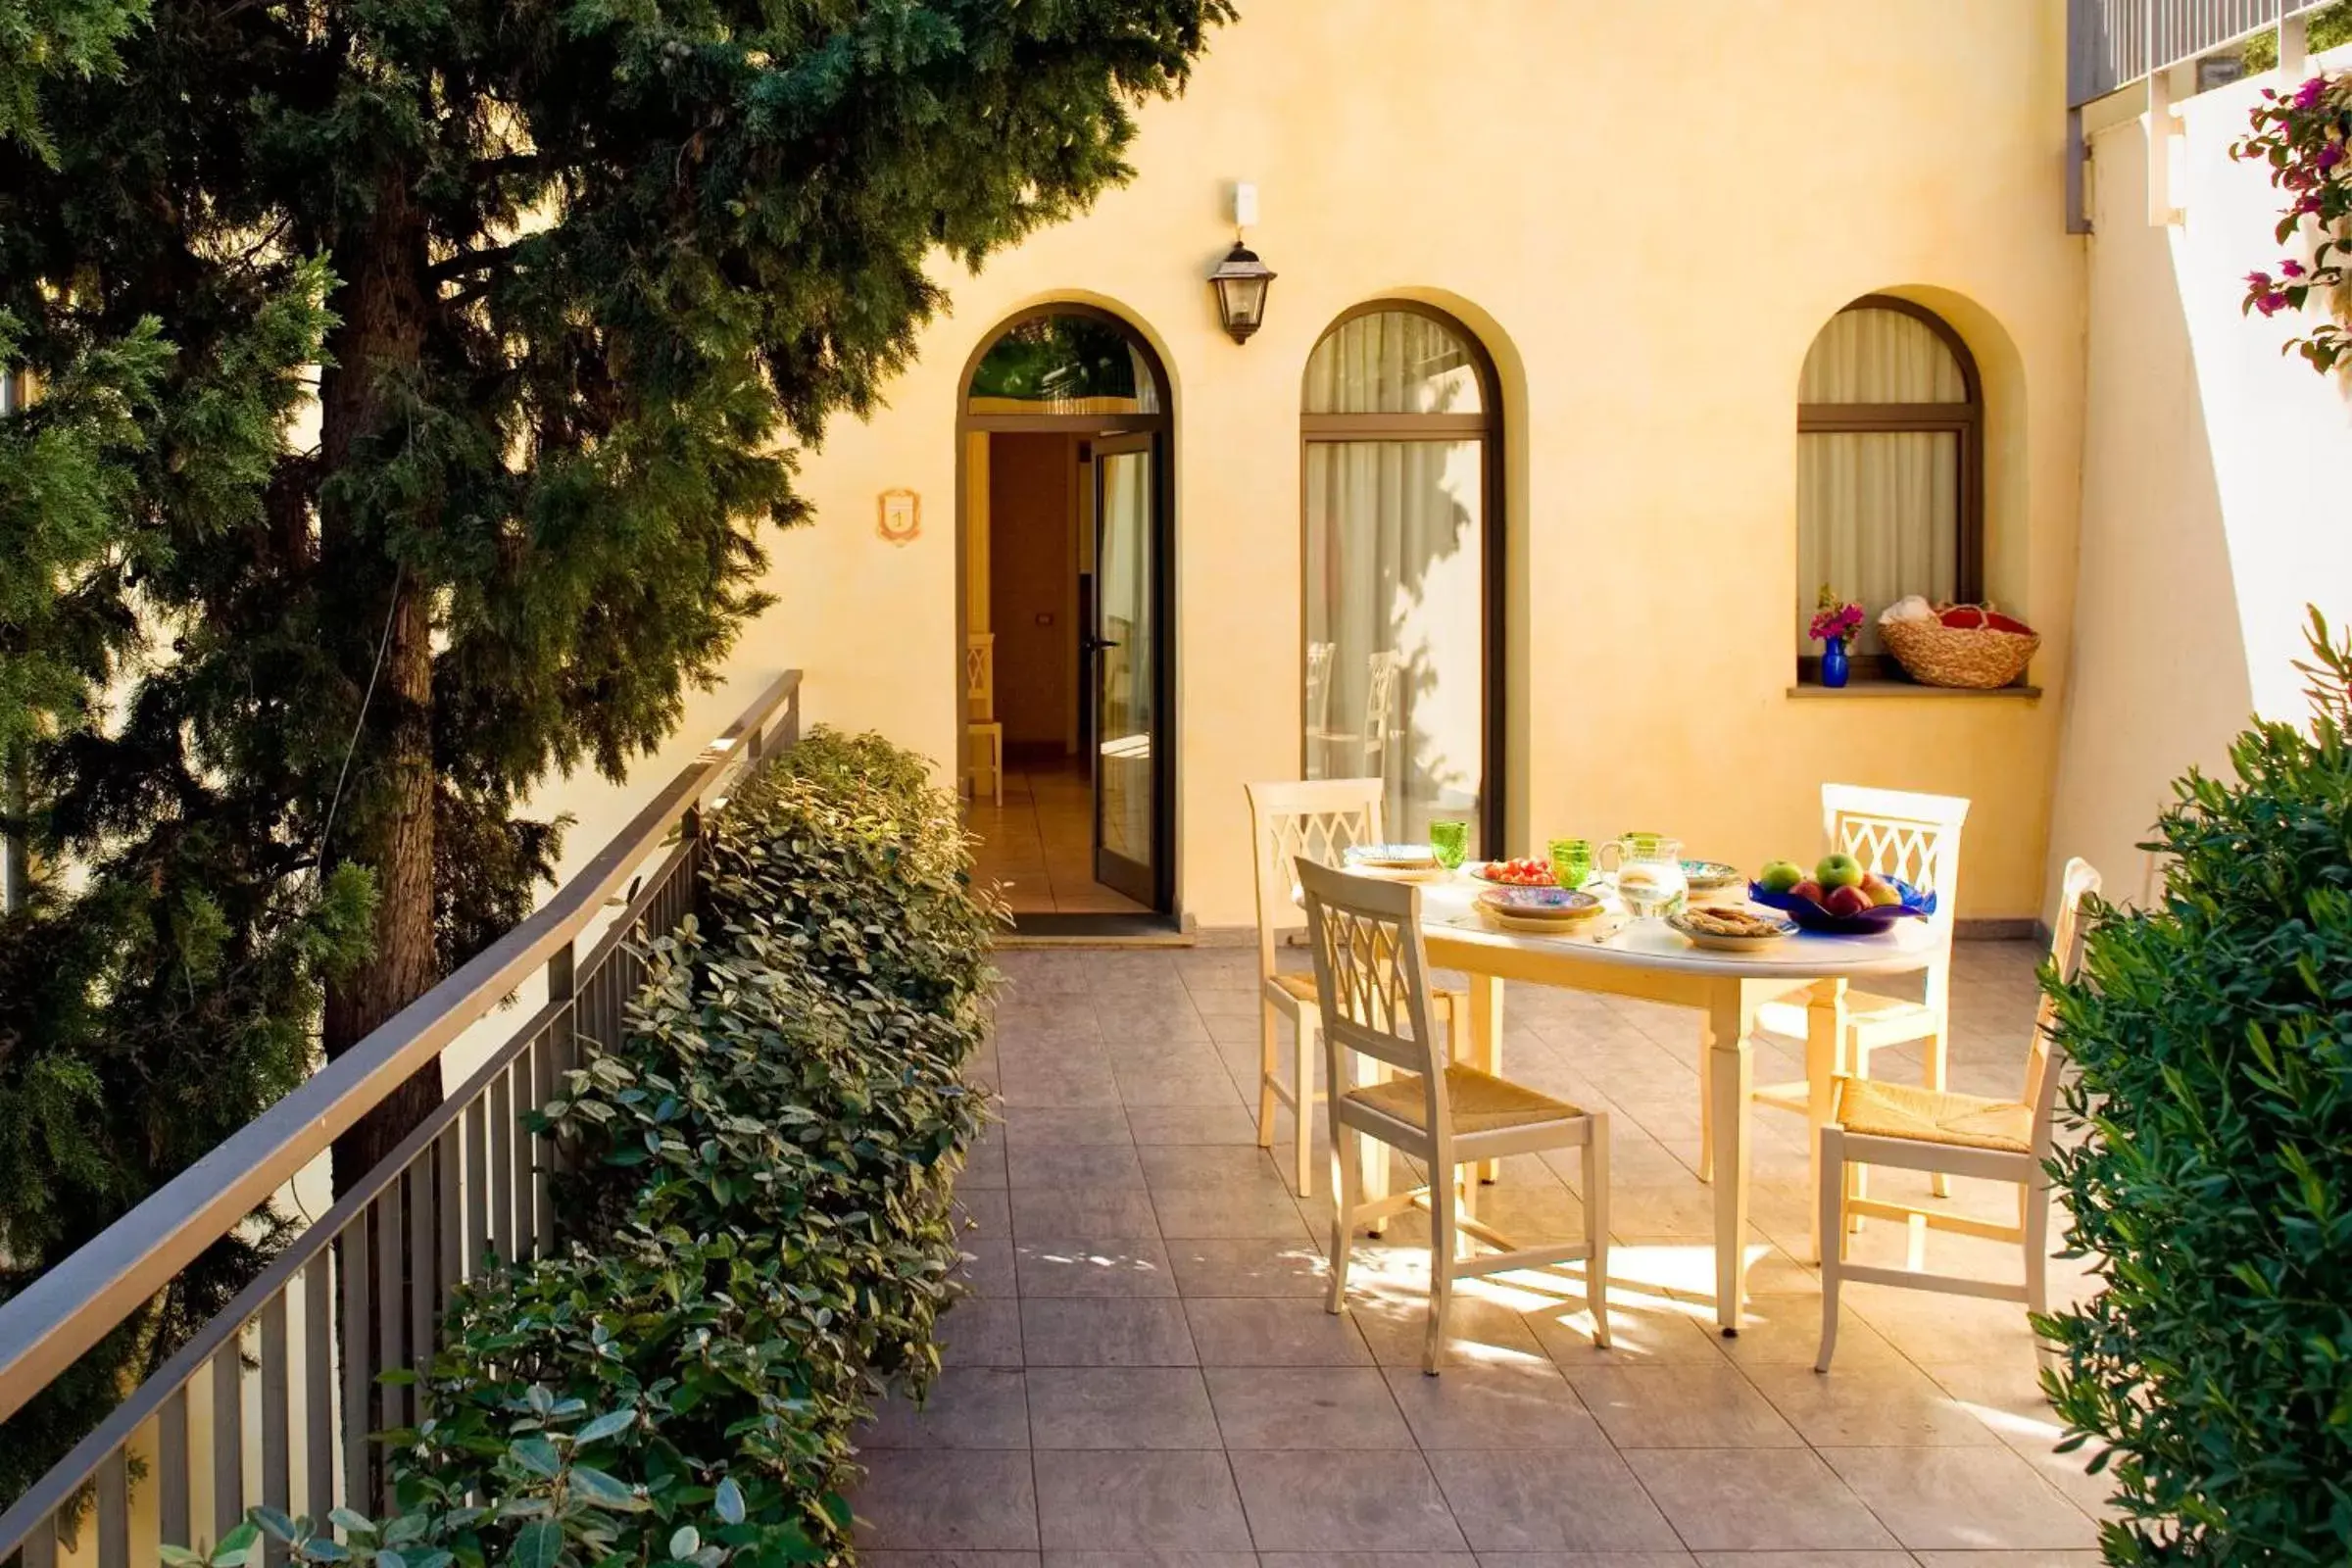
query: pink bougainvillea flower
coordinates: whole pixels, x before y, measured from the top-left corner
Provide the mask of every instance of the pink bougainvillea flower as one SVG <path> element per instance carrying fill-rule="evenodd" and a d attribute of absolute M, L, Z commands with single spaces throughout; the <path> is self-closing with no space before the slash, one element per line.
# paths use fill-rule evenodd
<path fill-rule="evenodd" d="M 2247 273 L 2244 280 L 2254 290 L 2265 290 L 2269 288 L 2273 280 L 2268 272 L 2260 270 Z"/>
<path fill-rule="evenodd" d="M 2327 86 L 2327 78 L 2323 76 L 2314 76 L 2302 83 L 2298 88 L 2292 100 L 2293 108 L 2307 110 L 2314 106 L 2325 93 Z"/>
<path fill-rule="evenodd" d="M 2321 171 L 2326 171 L 2333 168 L 2344 160 L 2345 154 L 2344 144 L 2337 141 L 2330 141 L 2319 149 L 2314 160 L 2316 168 Z"/>
<path fill-rule="evenodd" d="M 2284 278 L 2298 278 L 2305 274 L 2305 268 L 2298 262 L 2290 258 L 2280 261 L 2279 270 Z"/>

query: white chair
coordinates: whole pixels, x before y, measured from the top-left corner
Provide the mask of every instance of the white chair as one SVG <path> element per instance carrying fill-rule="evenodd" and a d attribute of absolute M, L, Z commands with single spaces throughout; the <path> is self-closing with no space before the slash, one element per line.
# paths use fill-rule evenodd
<path fill-rule="evenodd" d="M 1300 1197 L 1313 1195 L 1312 1142 L 1318 1002 L 1313 975 L 1279 970 L 1276 954 L 1285 936 L 1305 926 L 1293 865 L 1300 858 L 1337 865 L 1349 846 L 1383 842 L 1383 781 L 1363 778 L 1249 784 L 1246 788 L 1252 819 L 1261 1009 L 1260 1090 L 1257 1128 L 1258 1147 L 1272 1148 L 1278 1102 L 1293 1107 L 1296 1180 Z M 1438 992 L 1437 1004 L 1456 1028 L 1467 1028 L 1467 992 Z M 1292 1074 L 1286 1079 L 1280 1064 L 1279 1021 L 1291 1019 L 1296 1043 Z"/>
<path fill-rule="evenodd" d="M 1815 1369 L 1827 1372 L 1835 1350 L 1840 1288 L 1846 1282 L 1874 1283 L 2023 1302 L 2033 1314 L 2047 1310 L 2046 1270 L 2050 1181 L 2043 1164 L 2051 1154 L 2054 1106 L 2064 1057 L 2053 1037 L 2054 1007 L 2045 993 L 2035 1012 L 2022 1098 L 2003 1101 L 1841 1075 L 1837 1081 L 1835 1117 L 1820 1130 L 1819 1234 L 1822 1238 L 1823 1331 Z M 2021 1210 L 2016 1224 L 1869 1199 L 1855 1185 L 1864 1166 L 1899 1168 L 2017 1184 Z M 2024 1283 L 2009 1284 L 1925 1271 L 1925 1234 L 1930 1227 L 2023 1245 Z M 2077 927 L 2082 902 L 2099 888 L 2099 873 L 2078 857 L 2064 868 L 2061 903 L 2052 928 L 2051 960 L 2061 978 L 2072 978 L 2079 961 Z M 1907 1266 L 1900 1269 L 1846 1261 L 1847 1226 L 1861 1216 L 1899 1219 L 1908 1226 Z"/>
<path fill-rule="evenodd" d="M 1360 731 L 1337 731 L 1324 726 L 1321 718 L 1330 707 L 1329 670 L 1333 657 L 1328 644 L 1309 645 L 1310 703 L 1308 735 L 1311 743 L 1321 748 L 1327 769 L 1350 764 L 1353 755 L 1361 759 L 1363 774 L 1385 777 L 1385 755 L 1395 729 L 1398 688 L 1402 670 L 1402 656 L 1394 651 L 1377 651 L 1367 656 L 1364 726 Z M 1318 683 L 1316 676 L 1316 649 L 1326 650 L 1321 659 L 1325 673 Z"/>
<path fill-rule="evenodd" d="M 1872 1053 L 1918 1039 L 1925 1042 L 1922 1083 L 1938 1092 L 1946 1085 L 1950 1000 L 1950 958 L 1959 877 L 1961 834 L 1970 803 L 1962 798 L 1832 784 L 1822 790 L 1825 846 L 1853 857 L 1866 870 L 1896 877 L 1937 897 L 1937 910 L 1930 922 L 1936 941 L 1920 1001 L 1850 990 L 1843 981 L 1825 982 L 1791 999 L 1765 1004 L 1756 1010 L 1759 1027 L 1807 1041 L 1805 1080 L 1757 1087 L 1752 1093 L 1756 1102 L 1808 1117 L 1808 1142 L 1816 1138 L 1829 1113 L 1828 1083 L 1839 1073 L 1868 1078 Z M 1842 1030 L 1825 1034 L 1814 1027 L 1812 1003 L 1842 1000 Z M 1701 1171 L 1712 1175 L 1712 1118 L 1701 1116 Z M 1936 1192 L 1942 1197 L 1949 1188 L 1939 1180 Z"/>
<path fill-rule="evenodd" d="M 994 804 L 1002 808 L 1004 761 L 1003 725 L 994 715 L 993 633 L 977 633 L 967 636 L 966 661 L 967 730 L 971 755 L 967 764 L 966 782 L 976 800 L 979 793 L 979 776 L 984 770 L 989 777 Z"/>
<path fill-rule="evenodd" d="M 1452 1283 L 1461 1278 L 1582 1260 L 1595 1345 L 1608 1347 L 1608 1117 L 1447 1059 L 1433 1025 L 1416 886 L 1348 874 L 1301 858 L 1298 863 L 1313 951 L 1328 1082 L 1336 1086 L 1354 1079 L 1350 1056 L 1366 1056 L 1404 1075 L 1334 1093 L 1328 1100 L 1335 1200 L 1328 1310 L 1342 1313 L 1355 1225 L 1421 1205 L 1431 1214 L 1430 1300 L 1422 1365 L 1432 1375 L 1441 1368 Z M 1462 1184 L 1475 1190 L 1478 1164 L 1508 1155 L 1567 1148 L 1583 1149 L 1584 1239 L 1570 1244 L 1526 1249 L 1471 1216 Z M 1365 1201 L 1359 1188 L 1360 1143 L 1367 1138 L 1421 1161 L 1430 1179 L 1423 1189 Z M 1462 1236 L 1495 1250 L 1482 1254 L 1462 1248 Z"/>

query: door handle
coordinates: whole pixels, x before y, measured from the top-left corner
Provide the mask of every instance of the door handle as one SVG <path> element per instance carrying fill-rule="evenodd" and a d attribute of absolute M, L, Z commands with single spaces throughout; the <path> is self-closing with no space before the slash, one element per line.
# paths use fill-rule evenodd
<path fill-rule="evenodd" d="M 1090 636 L 1085 641 L 1085 650 L 1092 653 L 1122 646 L 1118 641 Z"/>

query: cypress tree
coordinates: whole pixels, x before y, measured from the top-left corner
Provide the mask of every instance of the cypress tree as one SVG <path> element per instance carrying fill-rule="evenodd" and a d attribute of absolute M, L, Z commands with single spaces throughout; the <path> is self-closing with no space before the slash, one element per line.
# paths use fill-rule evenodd
<path fill-rule="evenodd" d="M 792 458 L 840 414 L 867 415 L 944 297 L 937 276 L 1073 213 L 1121 178 L 1140 102 L 1178 91 L 1231 0 L 0 0 L 0 347 L 39 389 L 0 440 L 0 733 L 26 761 L 27 798 L 12 819 L 53 874 L 0 927 L 0 1241 L 16 1283 L 79 1243 L 300 1077 L 317 1047 L 338 1055 L 528 909 L 558 852 L 560 825 L 523 812 L 533 786 L 579 765 L 615 776 L 676 724 L 687 689 L 711 679 L 762 594 L 762 531 L 805 520 Z M 84 1364 L 84 1381 L 10 1423 L 16 1481 L 253 1267 L 266 1222 Z M 376 1162 L 439 1099 L 431 1068 L 336 1145 L 339 1191 Z"/>
<path fill-rule="evenodd" d="M 164 778 L 239 812 L 296 858 L 364 868 L 375 888 L 370 953 L 326 988 L 323 1048 L 342 1053 L 525 908 L 557 847 L 557 825 L 522 817 L 517 804 L 549 772 L 590 763 L 612 775 L 675 725 L 687 686 L 711 678 L 744 621 L 762 608 L 760 527 L 802 520 L 790 457 L 839 412 L 865 414 L 943 296 L 927 267 L 940 255 L 970 265 L 1120 180 L 1137 100 L 1178 89 L 1228 0 L 160 0 L 112 75 L 49 74 L 36 97 L 52 159 L 21 146 L 0 157 L 0 300 L 25 319 L 117 334 L 151 317 L 185 356 L 243 331 L 311 266 L 328 278 L 315 439 L 291 438 L 269 462 L 264 515 L 223 528 L 155 506 L 148 524 L 170 542 L 139 586 L 141 610 L 178 627 L 175 662 L 138 672 L 128 719 L 71 748 L 56 781 L 57 820 L 79 833 L 113 826 Z M 438 1100 L 430 1068 L 336 1148 L 338 1186 L 366 1170 Z"/>

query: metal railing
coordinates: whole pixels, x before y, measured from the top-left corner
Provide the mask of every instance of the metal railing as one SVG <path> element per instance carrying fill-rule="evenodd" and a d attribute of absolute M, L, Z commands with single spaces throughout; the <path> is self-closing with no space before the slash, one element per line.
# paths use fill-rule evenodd
<path fill-rule="evenodd" d="M 2328 0 L 2069 0 L 2068 104 L 2074 109 L 2167 70 L 2320 10 Z"/>
<path fill-rule="evenodd" d="M 368 1513 L 385 1501 L 368 1433 L 409 1422 L 414 1390 L 379 1376 L 429 1363 L 443 1310 L 458 1284 L 553 1243 L 549 1147 L 518 1120 L 546 1102 L 584 1039 L 612 1042 L 645 972 L 631 938 L 674 929 L 694 907 L 703 813 L 750 770 L 799 740 L 800 673 L 787 671 L 539 910 L 0 1307 L 0 1420 L 14 1413 L 300 1172 L 373 1106 L 543 970 L 547 1000 L 425 1121 L 0 1517 L 0 1559 L 21 1549 L 24 1568 L 55 1568 L 62 1544 L 79 1548 L 92 1528 L 96 1568 L 147 1568 L 161 1544 L 220 1540 L 254 1503 L 322 1519 L 338 1505 Z M 130 1479 L 142 1467 L 147 1481 L 134 1507 Z"/>

